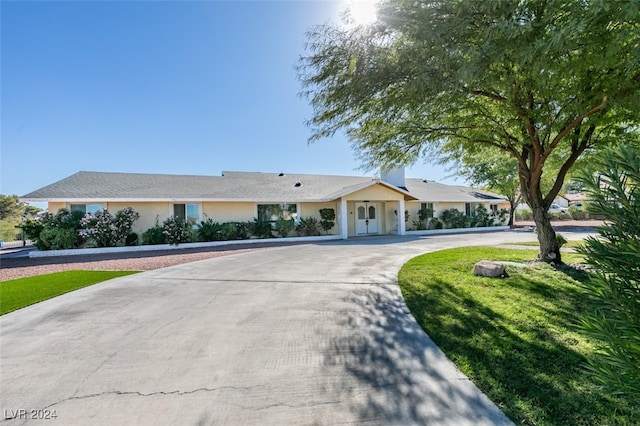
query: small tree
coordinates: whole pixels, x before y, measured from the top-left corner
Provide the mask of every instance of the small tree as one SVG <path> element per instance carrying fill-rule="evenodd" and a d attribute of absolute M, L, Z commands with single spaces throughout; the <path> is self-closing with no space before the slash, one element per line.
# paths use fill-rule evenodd
<path fill-rule="evenodd" d="M 190 241 L 191 233 L 191 225 L 183 219 L 178 217 L 170 217 L 163 222 L 163 233 L 166 237 L 167 243 L 173 245 L 178 245 L 181 243 L 185 243 Z"/>
<path fill-rule="evenodd" d="M 130 207 L 118 211 L 114 217 L 105 209 L 97 212 L 93 215 L 87 215 L 82 219 L 81 224 L 86 230 L 88 236 L 94 240 L 99 247 L 112 247 L 120 245 L 124 245 L 127 238 L 132 232 L 134 222 L 141 216 Z"/>
<path fill-rule="evenodd" d="M 320 223 L 320 227 L 324 230 L 325 234 L 334 227 L 336 215 L 335 214 L 335 210 L 331 208 L 324 208 L 319 210 L 321 218 Z"/>
<path fill-rule="evenodd" d="M 598 229 L 599 238 L 590 237 L 579 250 L 596 269 L 596 276 L 585 284 L 590 297 L 590 310 L 584 313 L 581 325 L 583 330 L 600 342 L 598 355 L 590 361 L 590 369 L 598 381 L 612 393 L 628 395 L 631 400 L 640 401 L 640 220 L 640 148 L 636 146 L 628 146 L 617 149 L 609 149 L 594 162 L 593 166 L 598 175 L 583 173 L 579 180 L 585 185 L 590 199 L 589 212 L 606 218 L 606 223 Z"/>

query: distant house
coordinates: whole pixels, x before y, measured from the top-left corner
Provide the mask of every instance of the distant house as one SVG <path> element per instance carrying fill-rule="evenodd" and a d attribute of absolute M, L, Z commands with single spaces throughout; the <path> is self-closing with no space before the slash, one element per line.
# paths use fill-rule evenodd
<path fill-rule="evenodd" d="M 405 234 L 410 223 L 405 216 L 416 219 L 420 209 L 429 209 L 435 218 L 444 210 L 455 208 L 466 215 L 472 215 L 478 205 L 483 204 L 490 212 L 509 207 L 508 200 L 498 195 L 461 186 L 453 186 L 420 179 L 404 179 L 404 170 L 386 174 L 380 179 L 370 177 L 251 172 L 223 172 L 221 176 L 205 176 L 96 172 L 82 171 L 20 197 L 23 202 L 47 202 L 49 212 L 55 212 L 63 208 L 91 213 L 105 208 L 113 213 L 126 207 L 131 207 L 141 214 L 135 225 L 135 232 L 141 232 L 171 216 L 179 217 L 196 224 L 207 217 L 219 222 L 238 221 L 292 219 L 297 221 L 307 217 L 319 217 L 319 209 L 332 208 L 336 214 L 336 225 L 329 233 L 346 238 L 354 236 L 385 234 Z"/>

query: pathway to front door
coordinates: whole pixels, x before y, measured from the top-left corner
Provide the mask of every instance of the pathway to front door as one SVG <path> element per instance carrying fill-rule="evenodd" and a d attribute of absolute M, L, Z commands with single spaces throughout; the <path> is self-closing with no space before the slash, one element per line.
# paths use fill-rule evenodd
<path fill-rule="evenodd" d="M 380 208 L 378 203 L 362 202 L 364 203 L 356 203 L 356 235 L 372 235 L 380 233 L 380 225 L 379 216 Z"/>

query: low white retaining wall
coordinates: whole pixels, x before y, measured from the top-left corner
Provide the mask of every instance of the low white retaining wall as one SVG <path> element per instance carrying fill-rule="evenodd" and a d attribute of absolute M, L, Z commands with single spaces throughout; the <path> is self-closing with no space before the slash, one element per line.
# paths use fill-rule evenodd
<path fill-rule="evenodd" d="M 168 244 L 115 247 L 72 249 L 43 251 L 33 250 L 29 252 L 29 258 L 35 258 L 61 256 L 100 254 L 114 253 L 137 252 L 186 249 L 246 244 L 253 244 L 285 242 L 309 242 L 339 240 L 343 238 L 339 235 L 330 235 L 326 236 L 302 237 L 255 239 L 189 243 L 184 243 L 177 246 Z"/>
<path fill-rule="evenodd" d="M 502 231 L 511 229 L 509 226 L 492 226 L 490 227 L 464 228 L 439 229 L 431 230 L 406 231 L 406 235 L 428 235 L 449 234 L 453 234 L 472 233 L 481 232 Z"/>

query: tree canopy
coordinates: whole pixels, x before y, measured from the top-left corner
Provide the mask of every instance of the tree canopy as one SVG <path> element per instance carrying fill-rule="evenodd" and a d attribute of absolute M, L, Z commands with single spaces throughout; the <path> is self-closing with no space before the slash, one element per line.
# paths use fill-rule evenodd
<path fill-rule="evenodd" d="M 533 210 L 541 246 L 541 256 L 546 259 L 559 258 L 559 252 L 546 210 L 560 190 L 570 168 L 585 151 L 609 143 L 621 134 L 637 131 L 640 103 L 640 3 L 625 1 L 589 1 L 537 0 L 521 1 L 383 0 L 379 6 L 377 22 L 367 26 L 321 25 L 308 32 L 308 54 L 300 59 L 298 68 L 303 89 L 313 108 L 311 142 L 328 137 L 339 131 L 345 131 L 366 168 L 395 167 L 480 145 L 505 152 L 516 160 L 522 196 Z M 545 164 L 553 157 L 559 159 L 549 190 L 541 188 Z"/>

